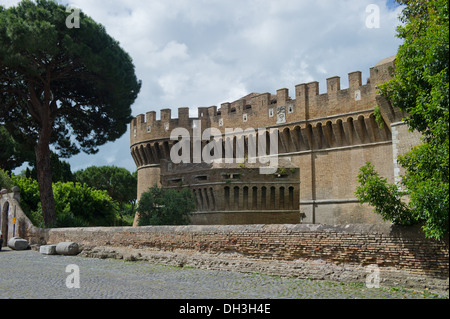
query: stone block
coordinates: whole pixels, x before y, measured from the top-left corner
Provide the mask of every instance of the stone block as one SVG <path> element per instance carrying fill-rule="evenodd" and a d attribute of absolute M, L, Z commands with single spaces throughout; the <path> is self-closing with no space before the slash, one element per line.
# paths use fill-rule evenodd
<path fill-rule="evenodd" d="M 8 242 L 8 247 L 14 250 L 24 250 L 28 249 L 29 245 L 28 241 L 19 237 L 12 237 Z"/>
<path fill-rule="evenodd" d="M 73 242 L 61 242 L 56 245 L 56 253 L 62 255 L 75 255 L 79 253 L 79 247 L 77 243 Z"/>
<path fill-rule="evenodd" d="M 55 255 L 56 253 L 56 246 L 58 245 L 42 245 L 44 246 L 40 246 L 39 252 L 42 254 L 49 255 Z"/>

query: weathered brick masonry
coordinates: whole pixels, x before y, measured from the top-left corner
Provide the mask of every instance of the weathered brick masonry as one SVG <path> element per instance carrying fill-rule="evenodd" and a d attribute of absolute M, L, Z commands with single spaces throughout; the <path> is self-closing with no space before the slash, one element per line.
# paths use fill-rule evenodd
<path fill-rule="evenodd" d="M 141 227 L 53 229 L 40 232 L 41 238 L 34 237 L 34 241 L 38 240 L 53 243 L 64 241 L 75 241 L 86 247 L 125 247 L 141 249 L 155 249 L 168 252 L 181 250 L 211 253 L 237 253 L 246 258 L 268 261 L 294 261 L 299 259 L 313 261 L 319 260 L 330 263 L 364 266 L 375 265 L 381 268 L 388 267 L 427 277 L 445 279 L 448 283 L 449 261 L 448 238 L 441 242 L 424 238 L 423 234 L 418 227 L 404 227 L 366 224 L 333 226 L 302 224 L 295 225 L 252 225 L 188 226 L 159 226 Z"/>

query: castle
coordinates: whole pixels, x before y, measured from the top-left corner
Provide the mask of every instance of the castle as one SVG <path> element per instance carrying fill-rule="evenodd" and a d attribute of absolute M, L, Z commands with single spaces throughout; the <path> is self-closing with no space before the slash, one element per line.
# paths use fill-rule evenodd
<path fill-rule="evenodd" d="M 178 118 L 172 118 L 170 109 L 161 110 L 160 119 L 156 119 L 156 112 L 139 115 L 131 121 L 131 153 L 138 170 L 138 201 L 141 194 L 153 185 L 174 188 L 189 187 L 194 193 L 197 200 L 197 210 L 191 218 L 191 224 L 263 224 L 316 223 L 327 224 L 384 223 L 367 205 L 361 205 L 355 197 L 359 169 L 367 162 L 374 164 L 377 171 L 390 182 L 398 181 L 401 173 L 396 161 L 397 156 L 407 151 L 420 141 L 418 134 L 410 133 L 402 120 L 405 114 L 395 109 L 377 93 L 377 85 L 389 79 L 395 66 L 395 56 L 382 60 L 370 69 L 370 76 L 363 86 L 360 71 L 348 73 L 349 88 L 340 89 L 340 77 L 327 78 L 327 92 L 319 95 L 319 82 L 300 84 L 295 87 L 294 98 L 290 97 L 288 89 L 279 89 L 275 95 L 268 93 L 252 93 L 234 102 L 222 104 L 220 108 L 216 106 L 198 108 L 198 118 L 189 118 L 189 108 L 178 108 Z M 376 121 L 374 112 L 378 105 L 384 123 Z M 213 156 L 213 161 L 204 161 L 203 157 Z M 207 132 L 217 132 L 204 138 Z M 176 129 L 180 134 L 172 134 Z"/>

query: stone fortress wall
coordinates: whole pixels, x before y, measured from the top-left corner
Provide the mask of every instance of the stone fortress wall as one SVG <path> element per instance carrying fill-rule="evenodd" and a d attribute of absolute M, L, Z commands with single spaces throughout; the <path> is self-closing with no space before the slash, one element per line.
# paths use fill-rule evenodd
<path fill-rule="evenodd" d="M 288 163 L 298 177 L 297 184 L 282 185 L 280 180 L 273 180 L 273 195 L 270 184 L 255 184 L 257 179 L 254 175 L 248 179 L 244 177 L 239 181 L 222 181 L 221 193 L 216 194 L 216 198 L 224 198 L 227 193 L 227 186 L 231 187 L 231 195 L 227 199 L 235 209 L 234 213 L 206 202 L 205 195 L 214 198 L 215 189 L 209 186 L 220 184 L 218 180 L 204 182 L 201 188 L 197 188 L 198 203 L 203 215 L 194 215 L 193 224 L 311 223 L 330 224 L 369 223 L 383 223 L 380 217 L 372 213 L 372 208 L 359 204 L 354 196 L 359 168 L 367 162 L 374 164 L 377 171 L 390 182 L 397 181 L 400 173 L 395 160 L 399 152 L 404 152 L 419 141 L 418 135 L 409 133 L 401 118 L 405 116 L 377 94 L 377 85 L 389 79 L 395 64 L 395 56 L 381 61 L 372 67 L 366 84 L 362 84 L 361 71 L 348 73 L 349 87 L 341 90 L 340 78 L 336 76 L 327 79 L 327 92 L 319 95 L 319 82 L 314 82 L 296 85 L 293 98 L 289 95 L 289 90 L 284 88 L 276 91 L 276 95 L 252 93 L 232 103 L 223 103 L 219 109 L 215 106 L 198 108 L 198 118 L 189 118 L 189 108 L 178 108 L 178 118 L 172 118 L 170 109 L 161 110 L 160 120 L 156 118 L 156 112 L 138 115 L 131 123 L 131 153 L 138 169 L 138 196 L 153 185 L 169 186 L 161 170 L 161 163 L 170 161 L 170 150 L 178 142 L 170 139 L 171 131 L 176 128 L 185 128 L 191 137 L 195 132 L 194 123 L 202 129 L 213 128 L 221 131 L 223 147 L 231 143 L 235 150 L 241 138 L 246 146 L 264 139 L 270 144 L 270 129 L 278 132 L 278 158 Z M 230 129 L 264 128 L 253 135 L 230 136 L 225 133 L 225 128 Z M 293 196 L 296 204 L 290 206 L 296 213 L 284 214 L 286 207 L 271 212 L 268 207 L 273 201 L 276 208 L 292 199 L 288 196 Z M 379 106 L 385 123 L 380 125 L 375 121 L 374 109 Z M 202 141 L 203 148 L 208 141 Z"/>

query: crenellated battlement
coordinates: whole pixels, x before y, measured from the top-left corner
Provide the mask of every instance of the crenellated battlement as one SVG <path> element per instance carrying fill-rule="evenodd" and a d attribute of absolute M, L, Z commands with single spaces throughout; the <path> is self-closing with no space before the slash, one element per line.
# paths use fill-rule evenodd
<path fill-rule="evenodd" d="M 189 117 L 189 107 L 178 108 L 178 118 L 172 118 L 172 109 L 160 109 L 160 119 L 157 119 L 156 112 L 154 111 L 139 115 L 131 121 L 131 145 L 147 141 L 167 140 L 174 128 L 185 128 L 192 134 L 194 121 L 201 121 L 202 129 L 210 128 L 216 128 L 224 132 L 224 128 L 253 128 L 285 126 L 292 124 L 314 122 L 324 118 L 334 118 L 360 112 L 362 114 L 373 109 L 377 104 L 376 98 L 378 84 L 390 78 L 390 71 L 394 66 L 394 57 L 382 61 L 370 69 L 370 75 L 366 84 L 362 85 L 362 73 L 358 71 L 348 73 L 348 88 L 341 89 L 341 79 L 338 75 L 326 79 L 326 93 L 320 94 L 318 81 L 296 85 L 292 98 L 288 88 L 277 89 L 276 94 L 266 93 L 252 93 L 236 101 L 224 103 L 219 106 L 198 107 L 198 117 Z"/>

